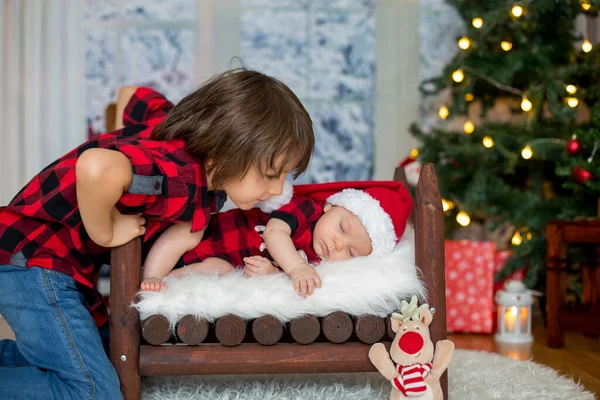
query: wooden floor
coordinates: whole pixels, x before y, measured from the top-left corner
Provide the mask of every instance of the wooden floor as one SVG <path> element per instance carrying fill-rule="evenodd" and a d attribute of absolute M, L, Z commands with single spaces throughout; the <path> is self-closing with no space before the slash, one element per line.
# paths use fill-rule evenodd
<path fill-rule="evenodd" d="M 456 348 L 487 351 L 502 354 L 515 359 L 524 360 L 531 359 L 535 362 L 546 365 L 575 380 L 580 382 L 590 391 L 600 396 L 600 338 L 588 338 L 576 333 L 567 333 L 564 349 L 551 349 L 546 346 L 546 334 L 542 319 L 538 317 L 533 320 L 533 332 L 535 340 L 532 346 L 514 347 L 499 346 L 491 335 L 451 334 L 448 338 L 455 342 Z"/>

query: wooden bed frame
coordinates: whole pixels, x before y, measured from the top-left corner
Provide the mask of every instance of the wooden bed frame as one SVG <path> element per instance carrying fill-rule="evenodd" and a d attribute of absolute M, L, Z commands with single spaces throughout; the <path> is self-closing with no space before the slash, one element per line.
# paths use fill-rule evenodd
<path fill-rule="evenodd" d="M 139 314 L 131 305 L 140 285 L 142 255 L 140 238 L 113 250 L 111 258 L 110 295 L 110 336 L 111 358 L 120 379 L 121 389 L 126 400 L 140 399 L 140 376 L 176 375 L 281 374 L 371 372 L 377 371 L 368 358 L 369 344 L 351 341 L 339 344 L 322 342 L 308 344 L 290 343 L 277 343 L 268 347 L 257 343 L 242 343 L 235 347 L 228 347 L 220 343 L 208 343 L 195 346 L 169 344 L 157 346 L 142 344 Z M 446 338 L 444 244 L 443 211 L 434 168 L 432 164 L 426 164 L 422 168 L 416 191 L 415 206 L 411 217 L 415 228 L 415 249 L 416 265 L 420 268 L 424 284 L 428 291 L 428 304 L 437 310 L 430 328 L 431 337 L 434 343 Z M 403 169 L 397 168 L 394 175 L 395 180 L 406 182 Z M 447 400 L 447 373 L 441 380 L 444 396 Z"/>

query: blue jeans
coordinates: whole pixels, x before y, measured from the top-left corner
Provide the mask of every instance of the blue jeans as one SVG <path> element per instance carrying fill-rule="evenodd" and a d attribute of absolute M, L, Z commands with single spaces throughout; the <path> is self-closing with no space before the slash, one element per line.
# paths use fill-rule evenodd
<path fill-rule="evenodd" d="M 16 335 L 16 342 L 11 340 L 0 340 L 0 399 L 6 400 L 19 399 L 54 399 L 59 400 L 100 399 L 104 400 L 123 399 L 117 374 L 104 350 L 98 330 L 92 317 L 84 305 L 84 297 L 73 278 L 65 274 L 37 267 L 27 268 L 10 265 L 0 265 L 0 314 L 4 316 Z"/>

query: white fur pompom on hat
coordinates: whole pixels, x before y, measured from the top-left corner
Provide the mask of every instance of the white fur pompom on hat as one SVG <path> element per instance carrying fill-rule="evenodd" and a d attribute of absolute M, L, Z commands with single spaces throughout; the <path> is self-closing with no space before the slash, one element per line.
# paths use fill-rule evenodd
<path fill-rule="evenodd" d="M 292 183 L 286 179 L 283 185 L 283 191 L 281 195 L 271 197 L 267 200 L 260 202 L 260 209 L 265 213 L 270 213 L 276 210 L 289 203 L 292 198 L 294 193 L 294 189 Z"/>

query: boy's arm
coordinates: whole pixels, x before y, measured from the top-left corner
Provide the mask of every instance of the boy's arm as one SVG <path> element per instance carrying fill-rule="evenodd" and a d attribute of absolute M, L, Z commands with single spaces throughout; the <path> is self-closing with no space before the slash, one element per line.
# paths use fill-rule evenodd
<path fill-rule="evenodd" d="M 291 239 L 291 228 L 287 223 L 279 219 L 275 218 L 269 220 L 263 235 L 266 246 L 269 253 L 280 266 L 282 270 L 292 278 L 295 290 L 303 296 L 312 294 L 314 287 L 321 287 L 321 281 L 314 268 L 310 267 L 307 263 L 298 253 Z"/>
<path fill-rule="evenodd" d="M 123 117 L 125 108 L 131 98 L 137 89 L 137 86 L 123 86 L 119 91 L 117 99 L 116 108 L 116 114 L 115 129 L 120 129 L 124 127 Z"/>
<path fill-rule="evenodd" d="M 199 244 L 204 234 L 204 230 L 191 233 L 191 223 L 173 224 L 166 230 L 160 236 L 152 246 L 147 256 L 144 264 L 143 279 L 155 278 L 162 279 L 172 270 L 178 261 L 186 252 L 191 250 Z"/>
<path fill-rule="evenodd" d="M 113 247 L 126 243 L 135 237 L 145 233 L 144 218 L 139 215 L 122 215 L 116 210 L 115 205 L 120 198 L 128 189 L 133 177 L 132 167 L 128 158 L 120 152 L 112 150 L 93 148 L 85 151 L 80 155 L 75 166 L 77 199 L 82 221 L 85 228 L 91 239 L 100 246 Z"/>

